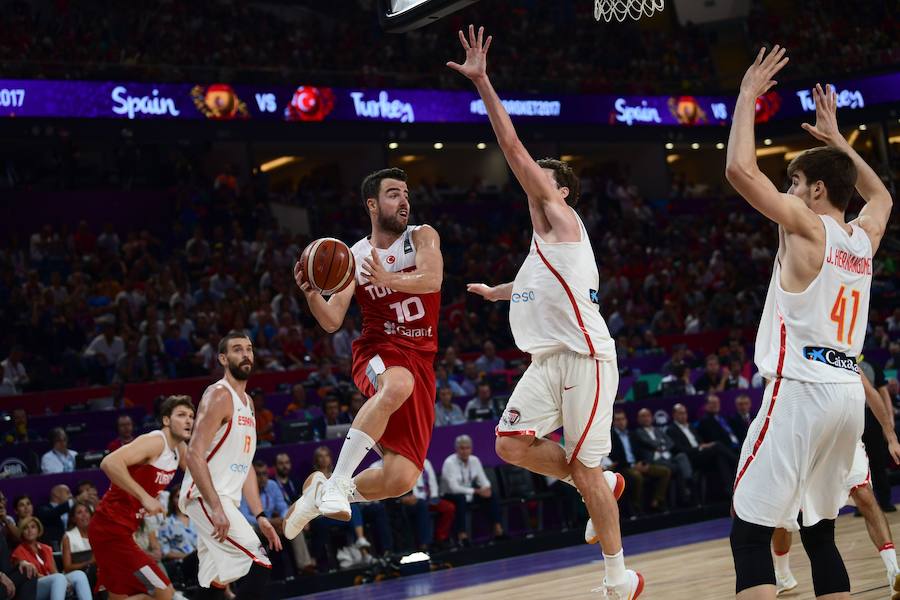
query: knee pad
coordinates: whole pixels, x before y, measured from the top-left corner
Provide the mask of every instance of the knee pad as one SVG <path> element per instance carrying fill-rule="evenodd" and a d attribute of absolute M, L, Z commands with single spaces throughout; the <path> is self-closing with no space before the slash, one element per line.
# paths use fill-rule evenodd
<path fill-rule="evenodd" d="M 850 584 L 848 574 L 836 545 L 834 536 L 835 520 L 822 520 L 812 526 L 808 527 L 801 527 L 800 534 L 804 548 L 810 560 L 815 594 L 819 596 L 835 593 L 850 592 Z"/>
<path fill-rule="evenodd" d="M 271 575 L 271 568 L 254 562 L 250 570 L 246 576 L 240 580 L 240 584 L 236 594 L 236 600 L 263 600 L 266 596 L 266 588 Z"/>
<path fill-rule="evenodd" d="M 732 525 L 730 539 L 736 575 L 736 594 L 746 589 L 761 585 L 776 585 L 774 566 L 770 548 L 774 528 L 749 523 L 735 516 Z"/>

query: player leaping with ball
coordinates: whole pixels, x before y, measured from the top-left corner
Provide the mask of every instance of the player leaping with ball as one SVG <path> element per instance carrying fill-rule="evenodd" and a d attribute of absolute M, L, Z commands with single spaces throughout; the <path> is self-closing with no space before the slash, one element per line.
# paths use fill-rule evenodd
<path fill-rule="evenodd" d="M 599 275 L 588 234 L 574 207 L 578 199 L 578 179 L 566 163 L 549 159 L 534 161 L 518 138 L 512 123 L 486 73 L 486 56 L 492 37 L 484 41 L 484 28 L 469 27 L 468 37 L 460 30 L 459 36 L 467 57 L 464 65 L 450 62 L 446 65 L 471 79 L 483 100 L 499 144 L 511 169 L 526 193 L 533 229 L 530 251 L 514 281 L 493 287 L 471 283 L 467 289 L 492 301 L 511 301 L 510 324 L 518 348 L 532 355 L 532 362 L 516 387 L 497 427 L 496 453 L 507 462 L 574 484 L 582 495 L 597 531 L 585 538 L 597 538 L 603 549 L 606 575 L 600 590 L 610 599 L 635 600 L 644 589 L 641 575 L 625 568 L 614 486 L 621 493 L 621 479 L 602 472 L 601 461 L 611 450 L 611 416 L 618 384 L 615 345 L 593 299 L 599 286 Z M 565 449 L 542 437 L 562 425 L 565 433 Z"/>
<path fill-rule="evenodd" d="M 361 309 L 363 320 L 362 336 L 353 343 L 353 382 L 368 398 L 354 420 L 343 444 L 332 477 L 327 481 L 320 471 L 312 473 L 304 484 L 304 495 L 289 509 L 284 535 L 292 540 L 308 522 L 320 514 L 343 521 L 350 520 L 350 503 L 398 497 L 412 489 L 422 471 L 434 423 L 435 379 L 433 365 L 436 348 L 443 266 L 438 233 L 428 225 L 408 226 L 410 207 L 406 172 L 394 167 L 369 174 L 362 183 L 362 199 L 371 220 L 371 235 L 357 242 L 352 249 L 357 269 L 349 286 L 326 299 L 312 287 L 299 262 L 294 275 L 318 323 L 329 333 L 339 330 L 354 294 Z M 364 456 L 375 447 L 383 456 L 383 468 L 370 468 L 353 477 Z"/>

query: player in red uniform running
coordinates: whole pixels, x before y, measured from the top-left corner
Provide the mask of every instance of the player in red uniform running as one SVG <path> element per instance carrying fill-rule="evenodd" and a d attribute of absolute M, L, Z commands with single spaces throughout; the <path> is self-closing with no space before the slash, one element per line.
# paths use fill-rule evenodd
<path fill-rule="evenodd" d="M 164 509 L 156 496 L 170 484 L 179 466 L 184 468 L 186 441 L 190 439 L 194 417 L 194 408 L 189 396 L 170 396 L 161 406 L 162 429 L 142 435 L 104 458 L 100 466 L 112 482 L 90 523 L 89 536 L 97 565 L 98 583 L 108 591 L 111 600 L 153 598 L 157 600 L 171 600 L 175 590 L 166 576 L 151 557 L 138 547 L 133 536 L 144 516 L 164 513 Z"/>
<path fill-rule="evenodd" d="M 368 398 L 353 421 L 330 480 L 317 471 L 306 480 L 303 496 L 289 509 L 284 534 L 290 540 L 311 520 L 321 514 L 344 521 L 350 519 L 350 502 L 374 500 L 400 496 L 412 489 L 421 473 L 434 422 L 435 381 L 433 364 L 436 348 L 443 264 L 438 233 L 429 225 L 409 226 L 409 195 L 406 172 L 392 167 L 369 174 L 362 183 L 362 197 L 371 220 L 371 235 L 352 246 L 358 270 L 351 285 L 326 300 L 303 280 L 296 265 L 295 276 L 317 321 L 328 333 L 339 330 L 354 294 L 363 314 L 362 336 L 353 343 L 353 382 Z M 360 463 L 375 445 L 383 458 L 383 468 L 366 470 L 352 478 Z"/>

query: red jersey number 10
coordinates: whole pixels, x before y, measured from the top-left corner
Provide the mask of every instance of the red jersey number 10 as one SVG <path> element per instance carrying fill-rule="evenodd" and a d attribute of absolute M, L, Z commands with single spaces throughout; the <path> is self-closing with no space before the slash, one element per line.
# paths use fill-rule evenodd
<path fill-rule="evenodd" d="M 390 304 L 389 307 L 395 311 L 396 323 L 406 323 L 420 319 L 425 316 L 425 309 L 420 297 L 414 296 L 402 301 Z"/>

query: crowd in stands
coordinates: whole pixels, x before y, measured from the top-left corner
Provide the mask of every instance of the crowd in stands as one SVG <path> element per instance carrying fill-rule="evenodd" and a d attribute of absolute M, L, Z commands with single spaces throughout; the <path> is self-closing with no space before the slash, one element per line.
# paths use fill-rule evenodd
<path fill-rule="evenodd" d="M 889 0 L 867 2 L 865 9 L 835 0 L 802 0 L 784 4 L 783 10 L 773 11 L 769 2 L 755 1 L 748 22 L 749 37 L 759 43 L 780 44 L 789 49 L 792 56 L 799 58 L 787 75 L 791 78 L 817 79 L 825 72 L 834 77 L 852 75 L 862 72 L 882 70 L 900 64 L 900 47 L 896 42 L 900 27 L 896 2 Z"/>
<path fill-rule="evenodd" d="M 499 89 L 554 92 L 604 92 L 633 93 L 717 90 L 721 85 L 714 58 L 718 33 L 689 24 L 680 25 L 673 5 L 654 19 L 654 28 L 628 22 L 605 26 L 595 24 L 590 0 L 538 2 L 531 0 L 495 0 L 481 3 L 417 31 L 402 35 L 384 33 L 380 28 L 374 2 L 307 3 L 292 6 L 138 2 L 126 8 L 114 2 L 46 3 L 6 0 L 0 6 L 0 62 L 8 76 L 169 81 L 285 82 L 344 85 L 460 88 L 467 84 L 442 66 L 459 50 L 454 32 L 470 22 L 483 24 L 499 36 L 494 58 L 505 66 L 493 75 Z M 895 44 L 897 22 L 889 0 L 869 2 L 864 12 L 838 1 L 793 3 L 755 1 L 745 41 L 748 53 L 761 42 L 779 43 L 817 60 L 804 61 L 817 72 L 787 71 L 786 77 L 887 67 L 900 61 Z"/>

